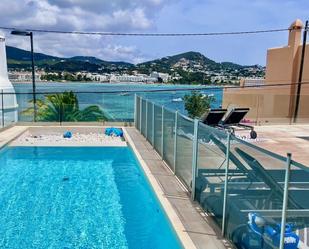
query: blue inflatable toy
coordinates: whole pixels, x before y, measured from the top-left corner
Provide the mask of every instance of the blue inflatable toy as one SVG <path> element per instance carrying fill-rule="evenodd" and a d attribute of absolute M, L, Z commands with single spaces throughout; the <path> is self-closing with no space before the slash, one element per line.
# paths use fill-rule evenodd
<path fill-rule="evenodd" d="M 66 131 L 63 135 L 64 138 L 71 138 L 72 136 L 72 132 L 68 131 Z"/>
<path fill-rule="evenodd" d="M 249 213 L 248 216 L 249 221 L 248 222 L 248 229 L 243 235 L 241 241 L 237 241 L 241 248 L 250 249 L 258 249 L 263 248 L 268 249 L 275 248 L 279 247 L 280 237 L 281 225 L 276 223 L 267 221 L 261 216 L 256 213 Z M 285 229 L 284 240 L 284 249 L 298 249 L 299 240 L 299 236 L 292 231 L 292 226 L 289 224 L 287 224 Z"/>
<path fill-rule="evenodd" d="M 122 130 L 118 128 L 110 127 L 111 128 L 106 128 L 105 130 L 105 134 L 109 136 L 123 137 L 123 132 Z"/>

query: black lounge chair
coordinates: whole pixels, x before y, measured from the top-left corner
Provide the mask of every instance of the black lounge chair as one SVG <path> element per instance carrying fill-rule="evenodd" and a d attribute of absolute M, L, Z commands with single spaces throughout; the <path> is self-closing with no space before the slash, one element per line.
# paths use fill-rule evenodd
<path fill-rule="evenodd" d="M 233 108 L 228 114 L 219 124 L 219 126 L 225 129 L 229 129 L 234 133 L 236 129 L 234 128 L 237 127 L 244 129 L 249 129 L 250 131 L 250 136 L 253 140 L 254 139 L 257 137 L 257 133 L 254 130 L 253 126 L 251 126 L 243 124 L 240 123 L 249 111 L 251 109 L 247 108 Z"/>
<path fill-rule="evenodd" d="M 250 155 L 239 148 L 236 147 L 235 150 L 247 164 L 248 165 L 250 166 L 257 178 L 262 179 L 263 179 L 263 181 L 271 190 L 280 200 L 283 200 L 284 191 L 280 184 L 273 178 L 255 158 Z M 288 199 L 289 204 L 294 208 L 298 209 L 302 209 L 304 207 L 302 207 L 296 202 L 292 196 L 289 196 Z"/>
<path fill-rule="evenodd" d="M 249 182 L 259 181 L 263 181 L 263 180 L 257 177 L 252 171 L 248 170 L 246 166 L 231 152 L 230 151 L 229 157 L 231 161 L 237 168 L 238 169 L 234 170 L 236 174 L 236 172 L 240 173 L 240 176 L 248 178 Z M 208 183 L 205 177 L 205 174 L 207 174 L 211 172 L 215 173 L 215 170 L 203 169 L 199 169 L 198 172 L 198 179 L 196 182 L 196 192 L 197 196 L 201 196 L 200 195 L 205 189 Z M 209 136 L 209 140 L 214 142 L 215 145 L 224 153 L 226 153 L 226 145 L 222 142 L 219 140 L 221 139 L 216 136 L 212 134 Z M 225 173 L 225 169 L 217 169 L 217 174 L 214 174 L 214 176 L 219 176 L 218 172 L 221 170 L 221 172 L 223 177 Z M 234 171 L 230 169 L 230 173 L 232 171 Z"/>
<path fill-rule="evenodd" d="M 220 121 L 221 121 L 225 114 L 226 114 L 227 110 L 228 109 L 210 109 L 210 111 L 203 117 L 202 117 L 201 121 L 205 124 L 211 126 L 218 126 Z"/>

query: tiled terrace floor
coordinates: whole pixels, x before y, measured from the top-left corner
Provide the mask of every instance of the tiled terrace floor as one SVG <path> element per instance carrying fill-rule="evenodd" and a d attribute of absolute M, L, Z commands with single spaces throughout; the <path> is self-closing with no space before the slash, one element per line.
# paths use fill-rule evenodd
<path fill-rule="evenodd" d="M 260 141 L 254 144 L 265 149 L 281 155 L 286 156 L 288 152 L 292 154 L 292 159 L 309 167 L 309 125 L 270 125 L 268 126 L 256 126 L 255 129 L 257 131 Z"/>
<path fill-rule="evenodd" d="M 127 133 L 131 138 L 138 152 L 149 168 L 152 174 L 163 190 L 165 196 L 171 204 L 181 221 L 190 237 L 197 248 L 221 249 L 230 247 L 222 238 L 219 231 L 208 217 L 203 217 L 199 212 L 198 204 L 192 203 L 187 192 L 184 189 L 171 171 L 166 166 L 152 147 L 140 133 L 134 128 L 126 128 Z"/>

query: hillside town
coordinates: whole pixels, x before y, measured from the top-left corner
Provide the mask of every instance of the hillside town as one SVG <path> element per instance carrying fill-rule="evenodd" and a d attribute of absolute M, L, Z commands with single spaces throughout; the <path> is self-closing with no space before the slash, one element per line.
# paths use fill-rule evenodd
<path fill-rule="evenodd" d="M 106 73 L 98 74 L 100 73 L 82 72 L 73 73 L 65 72 L 45 72 L 44 70 L 40 70 L 35 72 L 35 79 L 37 82 L 44 81 L 84 81 L 99 82 L 106 83 L 131 82 L 142 83 L 140 82 L 149 83 L 167 83 L 175 79 L 175 77 L 171 77 L 169 74 L 165 73 L 152 72 L 150 75 L 136 73 L 131 75 L 129 74 Z M 32 74 L 30 71 L 20 70 L 15 70 L 13 71 L 9 71 L 9 79 L 13 82 L 32 82 Z"/>
<path fill-rule="evenodd" d="M 165 73 L 153 71 L 149 74 L 140 73 L 136 70 L 129 72 L 122 72 L 102 73 L 82 71 L 78 72 L 68 72 L 64 71 L 60 72 L 48 72 L 44 70 L 37 70 L 35 73 L 35 79 L 37 82 L 52 81 L 84 81 L 106 83 L 119 83 L 123 82 L 130 83 L 178 83 L 184 77 L 174 69 L 171 69 L 171 73 Z M 200 84 L 232 84 L 239 85 L 243 79 L 253 78 L 259 80 L 264 80 L 264 67 L 258 67 L 256 68 L 250 67 L 245 70 L 240 70 L 236 69 L 230 72 L 226 72 L 226 70 L 222 70 L 218 72 L 203 70 L 199 67 L 194 67 L 195 70 L 186 66 L 182 66 L 182 71 L 191 74 L 202 74 L 202 79 L 200 80 Z M 21 69 L 23 70 L 9 70 L 9 78 L 12 82 L 21 83 L 25 83 L 33 81 L 31 71 Z"/>
<path fill-rule="evenodd" d="M 216 62 L 197 52 L 190 51 L 183 53 L 137 64 L 133 64 L 125 62 L 114 62 L 104 61 L 95 57 L 80 56 L 68 58 L 50 57 L 52 56 L 40 54 L 41 57 L 35 54 L 35 75 L 36 81 L 48 81 L 68 82 L 72 81 L 87 82 L 118 83 L 116 82 L 137 83 L 164 83 L 201 85 L 216 84 L 226 85 L 227 84 L 239 85 L 243 79 L 249 78 L 264 79 L 265 71 L 265 67 L 258 65 L 241 65 L 230 62 Z M 10 80 L 14 82 L 28 82 L 32 80 L 32 76 L 30 68 L 29 52 L 8 46 L 8 64 Z M 23 56 L 15 57 L 19 53 L 23 53 Z"/>

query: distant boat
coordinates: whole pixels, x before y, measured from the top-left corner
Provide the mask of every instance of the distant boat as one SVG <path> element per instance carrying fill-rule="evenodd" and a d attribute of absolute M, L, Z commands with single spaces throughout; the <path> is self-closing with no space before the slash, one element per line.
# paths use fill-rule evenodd
<path fill-rule="evenodd" d="M 214 97 L 214 94 L 202 94 L 202 98 L 205 98 L 206 96 L 209 97 Z"/>
<path fill-rule="evenodd" d="M 182 98 L 176 98 L 172 99 L 172 102 L 182 102 L 183 101 Z"/>
<path fill-rule="evenodd" d="M 120 93 L 120 96 L 128 96 L 130 94 L 127 92 L 122 92 L 124 93 Z"/>

